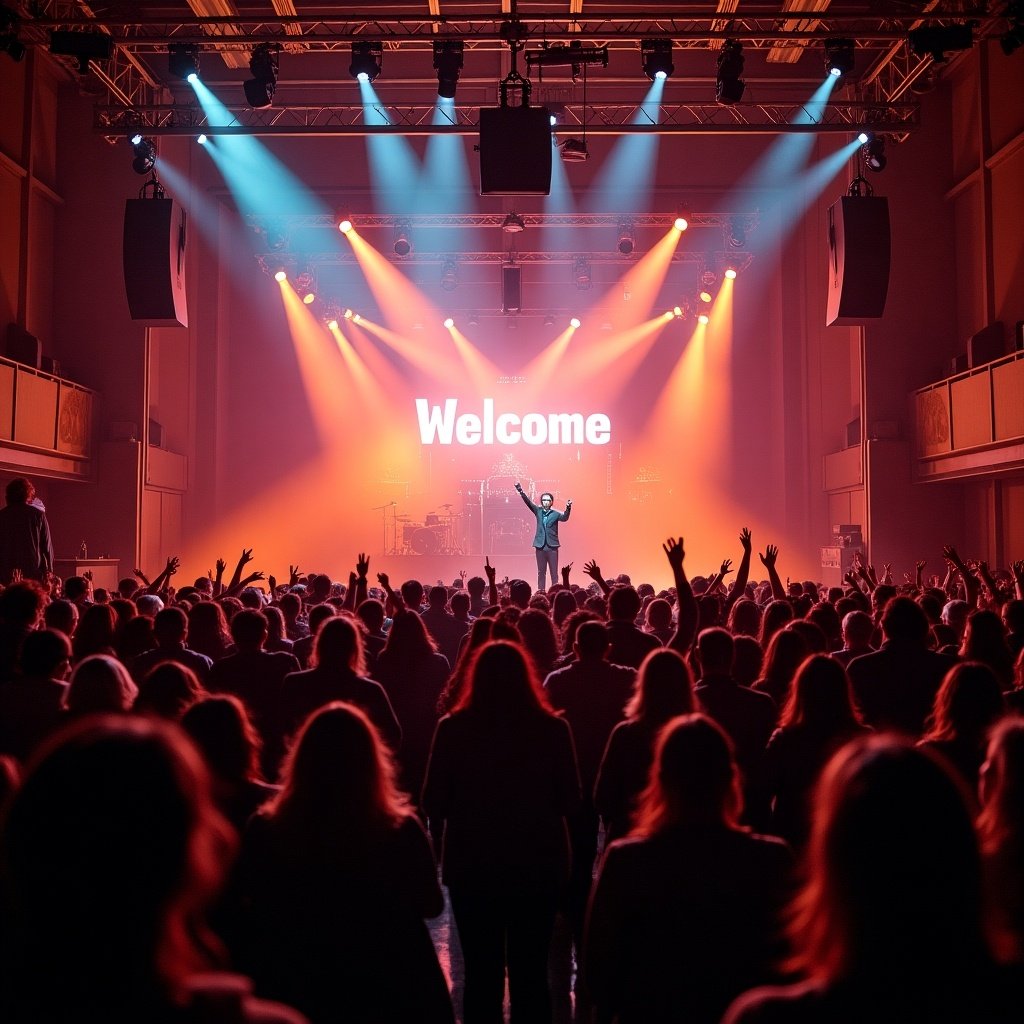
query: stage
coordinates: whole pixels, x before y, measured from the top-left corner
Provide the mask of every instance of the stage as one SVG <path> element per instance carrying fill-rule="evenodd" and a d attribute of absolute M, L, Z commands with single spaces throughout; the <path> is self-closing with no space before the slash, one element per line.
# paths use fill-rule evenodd
<path fill-rule="evenodd" d="M 370 585 L 375 585 L 377 572 L 387 572 L 391 586 L 397 589 L 404 580 L 415 579 L 427 585 L 443 584 L 450 587 L 459 577 L 460 570 L 464 570 L 467 578 L 478 575 L 486 579 L 484 555 L 448 554 L 371 554 Z M 499 583 L 506 577 L 523 579 L 535 587 L 537 575 L 536 559 L 529 548 L 529 553 L 490 555 L 490 564 L 496 568 Z M 575 566 L 573 582 L 589 585 L 590 579 L 582 574 L 581 566 Z"/>

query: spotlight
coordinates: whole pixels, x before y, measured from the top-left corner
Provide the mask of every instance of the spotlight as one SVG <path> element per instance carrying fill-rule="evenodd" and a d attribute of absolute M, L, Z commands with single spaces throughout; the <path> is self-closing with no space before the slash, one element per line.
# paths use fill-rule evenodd
<path fill-rule="evenodd" d="M 745 61 L 742 51 L 742 43 L 737 40 L 726 40 L 717 60 L 716 101 L 722 105 L 733 105 L 741 101 L 745 88 L 745 83 L 740 77 L 743 73 Z"/>
<path fill-rule="evenodd" d="M 409 237 L 409 223 L 406 221 L 396 223 L 393 245 L 393 250 L 396 256 L 405 257 L 409 255 L 413 250 L 413 245 Z"/>
<path fill-rule="evenodd" d="M 349 216 L 345 214 L 339 215 L 338 224 L 338 228 L 340 232 L 347 234 L 353 230 L 353 223 Z"/>
<path fill-rule="evenodd" d="M 945 25 L 928 25 L 911 30 L 908 34 L 908 43 L 914 54 L 919 57 L 930 55 L 935 63 L 944 63 L 947 59 L 946 52 L 967 50 L 973 46 L 973 30 L 977 24 L 976 20 L 964 23 Z"/>
<path fill-rule="evenodd" d="M 562 160 L 566 162 L 581 162 L 589 159 L 589 152 L 585 139 L 574 137 L 565 139 L 560 145 L 560 149 Z"/>
<path fill-rule="evenodd" d="M 593 286 L 591 266 L 588 260 L 584 257 L 579 257 L 575 260 L 573 273 L 575 286 L 578 290 L 588 290 Z"/>
<path fill-rule="evenodd" d="M 706 291 L 713 287 L 717 282 L 717 274 L 712 270 L 704 270 L 701 275 L 701 282 L 702 286 Z"/>
<path fill-rule="evenodd" d="M 457 85 L 464 62 L 464 42 L 460 39 L 448 39 L 446 40 L 435 40 L 433 44 L 433 67 L 437 71 L 438 85 L 438 96 L 447 99 L 455 99 Z"/>
<path fill-rule="evenodd" d="M 685 313 L 683 307 L 677 305 L 673 308 L 672 312 L 672 316 L 677 319 L 684 319 Z"/>
<path fill-rule="evenodd" d="M 671 76 L 675 70 L 672 61 L 672 41 L 668 39 L 646 39 L 641 41 L 642 68 L 646 76 L 652 80 L 663 80 Z"/>
<path fill-rule="evenodd" d="M 253 78 L 242 83 L 247 103 L 254 109 L 262 109 L 271 107 L 278 77 L 280 45 L 264 43 L 257 46 L 250 57 L 249 66 Z"/>
<path fill-rule="evenodd" d="M 17 33 L 20 26 L 20 21 L 15 12 L 6 8 L 0 8 L 0 52 L 6 53 L 15 63 L 23 60 L 26 54 L 26 48 L 17 37 Z"/>
<path fill-rule="evenodd" d="M 576 317 L 572 317 L 569 322 L 570 326 L 574 329 L 579 329 L 581 326 L 581 320 Z"/>
<path fill-rule="evenodd" d="M 308 264 L 303 266 L 295 280 L 295 289 L 300 298 L 303 303 L 308 305 L 315 301 L 316 295 L 316 277 L 315 268 Z"/>
<path fill-rule="evenodd" d="M 573 40 L 567 45 L 563 43 L 548 44 L 543 42 L 542 49 L 526 53 L 527 67 L 570 66 L 572 80 L 575 82 L 579 76 L 583 65 L 599 64 L 606 68 L 608 64 L 608 45 L 585 47 L 581 41 Z"/>
<path fill-rule="evenodd" d="M 862 132 L 857 135 L 858 142 L 862 145 L 866 144 L 870 141 L 871 137 L 868 133 Z"/>
<path fill-rule="evenodd" d="M 278 269 L 274 275 L 274 279 L 279 282 L 284 282 L 287 278 L 287 273 L 282 269 Z"/>
<path fill-rule="evenodd" d="M 447 292 L 453 292 L 458 286 L 458 267 L 456 261 L 452 260 L 446 260 L 443 264 L 441 278 L 441 288 Z"/>
<path fill-rule="evenodd" d="M 475 312 L 471 312 L 468 316 L 467 321 L 467 326 L 471 327 L 475 327 L 479 326 L 479 314 Z"/>
<path fill-rule="evenodd" d="M 684 232 L 688 229 L 689 223 L 688 217 L 686 213 L 682 211 L 679 211 L 673 223 L 676 230 Z"/>
<path fill-rule="evenodd" d="M 327 322 L 327 326 L 329 330 L 334 331 L 338 330 L 339 325 L 337 318 L 331 317 Z"/>
<path fill-rule="evenodd" d="M 710 321 L 710 317 L 705 313 L 700 313 L 697 318 L 698 323 L 703 325 L 707 325 Z"/>
<path fill-rule="evenodd" d="M 131 142 L 134 156 L 132 167 L 135 173 L 142 175 L 150 172 L 154 166 L 157 153 L 155 144 L 152 139 L 142 137 L 138 135 L 134 135 Z"/>
<path fill-rule="evenodd" d="M 453 328 L 455 324 L 454 317 L 448 316 L 443 322 L 443 326 L 448 329 Z"/>
<path fill-rule="evenodd" d="M 730 280 L 736 279 L 737 275 L 737 270 L 731 266 L 727 266 L 724 271 L 724 277 Z"/>
<path fill-rule="evenodd" d="M 885 141 L 883 137 L 877 136 L 871 136 L 861 150 L 861 156 L 867 168 L 872 171 L 878 173 L 884 170 L 887 164 L 887 158 L 885 152 Z"/>
<path fill-rule="evenodd" d="M 710 303 L 712 300 L 712 296 L 711 292 L 704 288 L 699 292 L 699 298 L 702 302 L 706 303 Z"/>
<path fill-rule="evenodd" d="M 352 317 L 353 322 L 357 324 L 361 323 L 363 319 L 359 313 L 354 313 Z"/>
<path fill-rule="evenodd" d="M 198 144 L 202 145 L 206 145 L 208 141 L 208 136 L 204 133 L 200 133 L 196 140 Z"/>
<path fill-rule="evenodd" d="M 267 247 L 273 251 L 281 251 L 287 248 L 289 239 L 286 231 L 282 225 L 278 223 L 271 223 L 266 226 L 264 230 Z"/>
<path fill-rule="evenodd" d="M 171 75 L 190 82 L 194 81 L 198 78 L 199 66 L 199 46 L 192 44 L 169 44 L 168 49 L 168 70 Z"/>
<path fill-rule="evenodd" d="M 740 249 L 745 248 L 747 241 L 747 227 L 745 221 L 739 217 L 730 217 L 726 229 L 726 236 L 728 244 L 731 248 Z"/>
<path fill-rule="evenodd" d="M 348 320 L 353 320 L 355 317 L 353 310 L 349 308 L 346 308 L 343 314 L 343 317 Z"/>
<path fill-rule="evenodd" d="M 509 212 L 504 219 L 502 225 L 502 230 L 507 233 L 514 234 L 520 233 L 524 231 L 526 226 L 522 217 L 518 214 L 514 212 Z"/>
<path fill-rule="evenodd" d="M 302 296 L 302 302 L 307 305 L 312 304 L 316 299 L 315 292 L 311 290 L 306 290 Z"/>
<path fill-rule="evenodd" d="M 351 60 L 349 71 L 351 76 L 361 82 L 373 82 L 381 73 L 383 45 L 381 41 L 361 41 L 352 43 L 351 50 Z"/>
<path fill-rule="evenodd" d="M 851 73 L 854 67 L 854 41 L 846 38 L 826 39 L 824 43 L 826 69 L 829 74 L 836 77 Z"/>
<path fill-rule="evenodd" d="M 635 238 L 633 224 L 629 221 L 624 221 L 619 224 L 617 247 L 619 252 L 623 255 L 629 255 L 633 253 L 635 246 Z"/>
<path fill-rule="evenodd" d="M 544 316 L 543 325 L 546 327 L 553 327 L 555 324 L 555 319 L 552 314 L 548 314 Z"/>
<path fill-rule="evenodd" d="M 90 31 L 55 31 L 50 32 L 50 50 L 51 54 L 76 57 L 78 61 L 78 72 L 83 75 L 88 73 L 90 60 L 105 60 L 112 57 L 114 42 L 113 37 L 105 33 Z"/>

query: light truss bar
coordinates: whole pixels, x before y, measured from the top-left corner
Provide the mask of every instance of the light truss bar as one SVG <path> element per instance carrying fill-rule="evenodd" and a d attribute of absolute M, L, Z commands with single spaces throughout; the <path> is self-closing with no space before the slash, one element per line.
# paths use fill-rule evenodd
<path fill-rule="evenodd" d="M 386 214 L 353 212 L 352 217 L 356 229 L 391 227 L 401 224 L 414 228 L 478 228 L 501 227 L 507 215 L 503 212 L 477 213 Z M 625 218 L 636 228 L 668 228 L 679 214 L 673 211 L 649 213 L 598 212 L 519 214 L 526 227 L 619 227 Z M 757 225 L 758 211 L 743 210 L 724 212 L 686 212 L 690 228 L 725 227 L 736 218 L 742 218 L 749 231 Z M 247 220 L 257 230 L 272 222 L 275 227 L 282 221 L 293 227 L 333 226 L 335 218 L 326 214 L 286 214 L 281 216 L 267 217 L 252 214 Z"/>
<path fill-rule="evenodd" d="M 567 251 L 517 250 L 509 251 L 496 250 L 472 252 L 423 253 L 415 251 L 407 257 L 386 257 L 397 265 L 428 264 L 442 265 L 453 260 L 459 264 L 558 263 L 573 264 L 582 257 L 592 264 L 614 264 L 631 265 L 637 263 L 636 259 L 623 256 L 616 251 Z M 753 259 L 752 253 L 731 251 L 713 254 L 702 251 L 678 250 L 671 257 L 671 263 L 706 265 L 710 255 L 714 261 L 731 263 L 741 273 Z M 303 249 L 302 262 L 325 266 L 358 265 L 358 259 L 354 253 L 335 250 L 311 253 Z M 261 252 L 254 255 L 267 274 L 279 267 L 294 262 L 295 256 L 286 252 Z"/>

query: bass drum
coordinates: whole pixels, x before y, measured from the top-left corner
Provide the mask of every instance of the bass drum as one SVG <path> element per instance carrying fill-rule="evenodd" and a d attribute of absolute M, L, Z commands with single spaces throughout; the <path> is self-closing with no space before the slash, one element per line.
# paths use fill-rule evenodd
<path fill-rule="evenodd" d="M 419 554 L 424 555 L 437 553 L 440 547 L 438 535 L 434 529 L 428 528 L 420 528 L 413 533 L 411 544 L 414 551 Z"/>

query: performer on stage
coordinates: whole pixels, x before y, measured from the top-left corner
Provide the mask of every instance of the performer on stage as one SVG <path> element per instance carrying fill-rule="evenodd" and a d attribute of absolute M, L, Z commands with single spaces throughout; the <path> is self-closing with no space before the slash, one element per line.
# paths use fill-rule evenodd
<path fill-rule="evenodd" d="M 538 591 L 545 591 L 545 568 L 550 571 L 551 586 L 558 582 L 558 553 L 559 547 L 558 522 L 568 520 L 571 512 L 572 500 L 568 499 L 563 513 L 553 509 L 553 495 L 548 492 L 541 493 L 541 506 L 534 504 L 524 491 L 521 485 L 518 481 L 515 486 L 523 500 L 536 517 L 537 527 L 533 543 L 536 555 L 538 574 Z"/>

